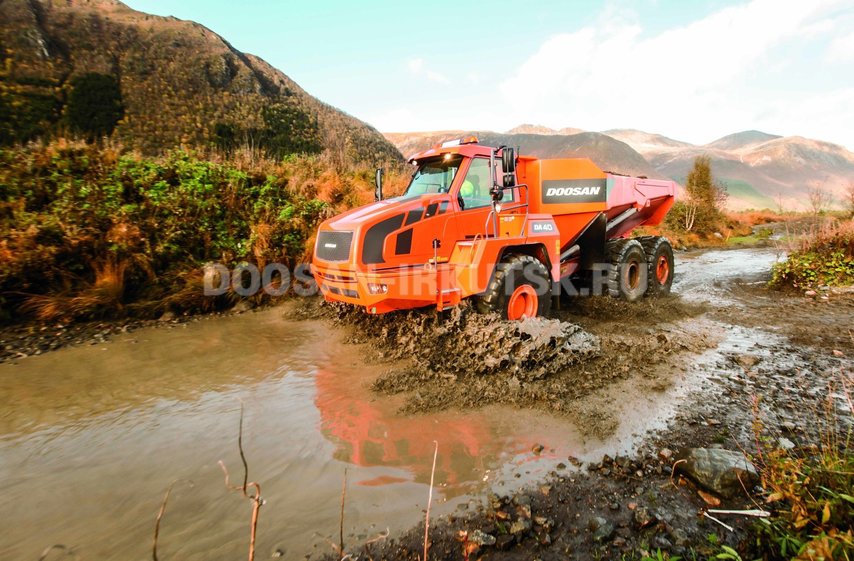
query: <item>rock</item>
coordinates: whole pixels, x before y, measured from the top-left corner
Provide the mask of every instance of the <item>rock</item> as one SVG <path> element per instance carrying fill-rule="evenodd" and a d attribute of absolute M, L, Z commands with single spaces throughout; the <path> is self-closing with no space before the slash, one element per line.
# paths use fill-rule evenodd
<path fill-rule="evenodd" d="M 544 450 L 544 446 L 540 444 L 535 444 L 532 448 L 532 452 L 537 455 L 542 454 L 540 453 Z"/>
<path fill-rule="evenodd" d="M 556 469 L 558 470 L 562 470 L 566 469 L 567 465 L 562 462 L 561 462 L 556 465 Z"/>
<path fill-rule="evenodd" d="M 496 539 L 495 548 L 499 550 L 506 550 L 510 548 L 513 544 L 515 540 L 515 536 L 511 534 L 501 534 Z"/>
<path fill-rule="evenodd" d="M 646 507 L 640 506 L 634 510 L 633 516 L 633 520 L 637 528 L 641 529 L 651 525 L 657 522 L 657 518 L 652 514 L 649 511 Z"/>
<path fill-rule="evenodd" d="M 788 451 L 794 449 L 796 445 L 790 440 L 782 436 L 778 441 L 778 448 Z"/>
<path fill-rule="evenodd" d="M 757 364 L 759 363 L 759 357 L 752 355 L 740 355 L 736 358 L 736 362 L 745 370 L 749 370 Z"/>
<path fill-rule="evenodd" d="M 532 526 L 530 519 L 519 519 L 513 522 L 512 522 L 508 530 L 509 534 L 516 535 L 524 534 L 530 530 Z"/>
<path fill-rule="evenodd" d="M 468 537 L 468 541 L 477 545 L 482 546 L 490 546 L 496 544 L 496 539 L 494 536 L 485 533 L 478 529 L 476 529 L 469 533 Z"/>
<path fill-rule="evenodd" d="M 817 292 L 813 290 L 807 290 L 806 292 L 805 290 L 804 296 L 809 297 L 815 297 L 817 294 Z"/>
<path fill-rule="evenodd" d="M 680 528 L 675 528 L 670 532 L 670 536 L 674 541 L 677 546 L 682 547 L 686 547 L 690 545 L 690 540 L 686 532 Z"/>
<path fill-rule="evenodd" d="M 529 519 L 531 518 L 531 507 L 528 505 L 520 505 L 516 507 L 517 515 L 522 518 Z"/>
<path fill-rule="evenodd" d="M 676 458 L 675 469 L 686 476 L 698 485 L 708 491 L 727 498 L 731 498 L 742 492 L 744 488 L 751 489 L 758 480 L 758 475 L 753 465 L 746 459 L 742 453 L 722 449 L 700 448 L 693 448 L 682 451 Z"/>
<path fill-rule="evenodd" d="M 602 542 L 609 541 L 615 534 L 615 526 L 602 517 L 595 517 L 590 520 L 589 528 L 593 533 L 593 539 L 597 542 Z"/>
<path fill-rule="evenodd" d="M 832 352 L 833 356 L 838 358 L 843 357 L 845 356 L 843 352 L 839 350 L 835 349 Z"/>
<path fill-rule="evenodd" d="M 672 457 L 673 453 L 670 449 L 666 448 L 662 448 L 658 453 L 659 458 L 663 460 L 664 461 L 668 461 Z"/>
<path fill-rule="evenodd" d="M 159 321 L 164 322 L 172 321 L 176 317 L 174 313 L 170 311 L 166 311 L 160 316 Z"/>
<path fill-rule="evenodd" d="M 666 551 L 670 550 L 673 546 L 672 542 L 669 541 L 665 536 L 658 535 L 653 538 L 652 543 L 653 547 L 657 549 Z"/>

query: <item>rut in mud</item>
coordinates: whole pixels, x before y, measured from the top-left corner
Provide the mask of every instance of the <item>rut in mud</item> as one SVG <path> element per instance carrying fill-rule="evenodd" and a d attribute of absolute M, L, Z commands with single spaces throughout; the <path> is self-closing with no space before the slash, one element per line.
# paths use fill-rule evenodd
<path fill-rule="evenodd" d="M 682 320 L 701 314 L 704 308 L 687 304 L 674 298 L 628 303 L 605 298 L 590 298 L 566 303 L 563 307 L 571 311 L 555 313 L 556 318 L 532 318 L 518 322 L 502 321 L 495 315 L 478 314 L 467 304 L 444 313 L 420 310 L 371 316 L 358 309 L 323 303 L 307 303 L 301 314 L 314 317 L 324 316 L 343 328 L 352 330 L 347 342 L 362 345 L 369 360 L 390 365 L 373 383 L 372 390 L 384 395 L 403 394 L 403 413 L 418 413 L 455 407 L 466 409 L 495 404 L 508 404 L 556 412 L 579 418 L 579 426 L 590 436 L 607 437 L 617 425 L 605 409 L 592 416 L 587 403 L 578 400 L 614 382 L 634 378 L 651 390 L 660 391 L 670 386 L 673 368 L 683 354 L 695 353 L 716 344 L 715 331 Z"/>

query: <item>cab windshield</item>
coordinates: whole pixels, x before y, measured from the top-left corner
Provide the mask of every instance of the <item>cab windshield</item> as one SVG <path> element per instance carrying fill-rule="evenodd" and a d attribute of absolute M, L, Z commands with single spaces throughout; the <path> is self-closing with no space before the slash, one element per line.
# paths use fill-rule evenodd
<path fill-rule="evenodd" d="M 447 193 L 449 190 L 462 162 L 462 156 L 452 154 L 448 159 L 444 156 L 422 160 L 413 176 L 404 196 L 416 196 L 424 194 Z"/>

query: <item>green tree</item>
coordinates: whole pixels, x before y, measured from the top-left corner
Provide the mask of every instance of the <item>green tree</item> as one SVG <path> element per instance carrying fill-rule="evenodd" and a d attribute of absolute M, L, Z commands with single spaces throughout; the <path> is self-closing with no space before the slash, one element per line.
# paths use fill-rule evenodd
<path fill-rule="evenodd" d="M 687 176 L 685 187 L 685 196 L 674 207 L 668 222 L 673 227 L 686 231 L 691 231 L 703 234 L 713 233 L 719 229 L 724 220 L 723 209 L 727 196 L 725 188 L 715 180 L 713 175 L 710 156 L 703 155 L 696 158 L 692 169 Z"/>
<path fill-rule="evenodd" d="M 86 136 L 88 140 L 110 135 L 124 114 L 124 108 L 122 102 L 121 90 L 118 82 L 114 76 L 95 73 L 89 73 L 75 77 L 72 81 L 66 111 L 68 122 L 72 129 Z"/>

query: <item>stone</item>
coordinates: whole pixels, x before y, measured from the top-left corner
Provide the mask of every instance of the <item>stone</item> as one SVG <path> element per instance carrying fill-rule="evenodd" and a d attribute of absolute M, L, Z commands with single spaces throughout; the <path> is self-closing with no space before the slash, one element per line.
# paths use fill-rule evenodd
<path fill-rule="evenodd" d="M 496 539 L 495 548 L 499 550 L 506 550 L 510 548 L 513 544 L 515 540 L 515 536 L 511 534 L 501 534 Z"/>
<path fill-rule="evenodd" d="M 664 461 L 668 461 L 672 457 L 673 453 L 671 449 L 666 448 L 662 448 L 658 453 L 659 458 Z"/>
<path fill-rule="evenodd" d="M 174 320 L 176 316 L 175 315 L 174 313 L 170 311 L 166 311 L 160 316 L 159 321 L 166 322 Z"/>
<path fill-rule="evenodd" d="M 690 544 L 690 540 L 687 534 L 683 529 L 679 528 L 675 528 L 670 532 L 670 536 L 674 541 L 677 546 L 682 547 L 688 547 Z"/>
<path fill-rule="evenodd" d="M 532 525 L 530 519 L 519 519 L 513 522 L 512 522 L 508 530 L 509 533 L 513 535 L 518 535 L 523 534 L 527 532 L 531 529 Z"/>
<path fill-rule="evenodd" d="M 675 466 L 676 471 L 682 474 L 707 491 L 726 498 L 732 498 L 742 492 L 744 488 L 750 489 L 759 481 L 758 474 L 754 466 L 746 459 L 742 453 L 723 449 L 701 448 L 692 448 L 683 451 L 677 456 Z"/>
<path fill-rule="evenodd" d="M 478 529 L 476 529 L 469 533 L 468 537 L 468 541 L 477 545 L 482 546 L 490 546 L 496 544 L 496 539 L 494 536 L 485 533 Z"/>
<path fill-rule="evenodd" d="M 634 511 L 633 516 L 633 520 L 637 528 L 641 529 L 651 525 L 657 522 L 657 518 L 645 507 L 639 505 Z"/>
<path fill-rule="evenodd" d="M 594 541 L 599 542 L 609 541 L 615 534 L 615 526 L 602 517 L 595 517 L 589 522 L 589 527 L 593 533 L 593 537 Z"/>
<path fill-rule="evenodd" d="M 540 444 L 535 444 L 532 448 L 532 452 L 537 455 L 541 454 L 544 449 L 544 446 Z"/>
<path fill-rule="evenodd" d="M 781 437 L 778 441 L 778 448 L 788 451 L 794 449 L 796 445 L 792 441 L 785 437 Z"/>
<path fill-rule="evenodd" d="M 845 356 L 843 352 L 837 349 L 834 349 L 832 352 L 833 356 L 839 358 L 843 357 Z"/>
<path fill-rule="evenodd" d="M 815 297 L 817 294 L 817 292 L 813 290 L 808 290 L 803 294 L 807 297 Z"/>

